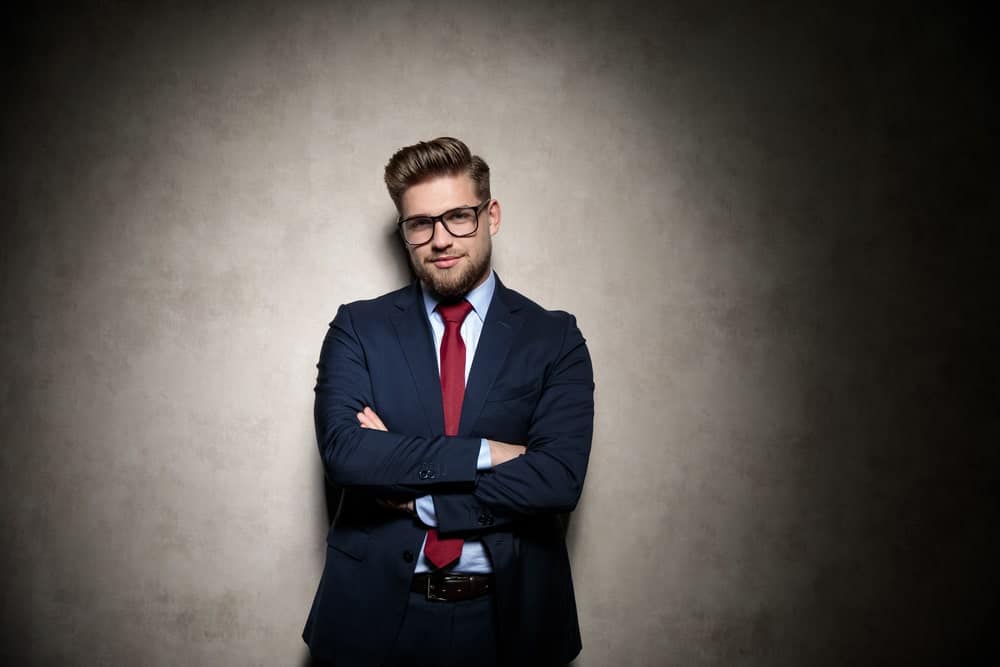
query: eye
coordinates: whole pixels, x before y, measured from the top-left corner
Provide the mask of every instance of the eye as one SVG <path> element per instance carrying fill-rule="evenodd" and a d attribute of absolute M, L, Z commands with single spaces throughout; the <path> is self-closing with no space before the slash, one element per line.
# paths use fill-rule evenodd
<path fill-rule="evenodd" d="M 465 223 L 470 222 L 475 218 L 473 209 L 463 208 L 461 209 L 457 209 L 446 212 L 443 216 L 448 223 Z"/>
<path fill-rule="evenodd" d="M 428 217 L 423 217 L 421 218 L 415 218 L 405 221 L 404 224 L 410 231 L 418 231 L 427 229 L 433 226 L 433 220 Z"/>

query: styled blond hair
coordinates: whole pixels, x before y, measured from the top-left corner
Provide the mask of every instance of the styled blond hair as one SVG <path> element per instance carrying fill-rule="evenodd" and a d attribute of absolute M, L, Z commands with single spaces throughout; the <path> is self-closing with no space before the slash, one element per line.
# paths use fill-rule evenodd
<path fill-rule="evenodd" d="M 426 142 L 422 141 L 398 150 L 390 159 L 385 168 L 385 183 L 398 212 L 402 213 L 401 200 L 405 191 L 411 186 L 431 178 L 442 176 L 452 176 L 464 173 L 470 177 L 475 184 L 477 195 L 481 201 L 490 198 L 489 167 L 481 157 L 472 155 L 465 143 L 452 137 L 440 137 Z"/>

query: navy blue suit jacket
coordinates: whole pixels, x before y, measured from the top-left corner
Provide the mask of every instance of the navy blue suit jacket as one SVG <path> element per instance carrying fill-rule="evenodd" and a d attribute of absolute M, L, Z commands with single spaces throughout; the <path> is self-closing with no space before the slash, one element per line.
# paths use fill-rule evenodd
<path fill-rule="evenodd" d="M 339 507 L 327 537 L 326 564 L 302 635 L 313 655 L 347 667 L 379 665 L 392 645 L 406 608 L 415 562 L 426 530 L 416 518 L 377 505 L 375 497 L 406 499 L 432 493 L 441 535 L 479 536 L 490 555 L 496 577 L 497 627 L 501 664 L 565 664 L 580 652 L 581 642 L 564 532 L 564 515 L 575 508 L 581 493 L 590 451 L 593 426 L 593 373 L 587 347 L 572 315 L 559 311 L 548 311 L 498 281 L 468 378 L 458 436 L 445 436 L 439 377 L 433 338 L 417 283 L 375 299 L 342 305 L 328 328 L 318 364 L 315 404 L 316 437 L 328 482 L 340 493 Z M 491 470 L 475 470 L 481 437 L 528 446 L 524 455 Z M 370 405 L 387 425 L 388 432 L 360 429 L 355 414 Z"/>

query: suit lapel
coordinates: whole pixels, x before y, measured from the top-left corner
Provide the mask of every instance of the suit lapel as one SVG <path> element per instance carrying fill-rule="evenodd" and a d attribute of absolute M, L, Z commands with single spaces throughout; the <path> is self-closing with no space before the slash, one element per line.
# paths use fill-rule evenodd
<path fill-rule="evenodd" d="M 440 381 L 432 332 L 423 307 L 419 284 L 415 282 L 410 290 L 404 291 L 396 303 L 397 310 L 394 314 L 393 321 L 399 341 L 410 369 L 417 391 L 418 397 L 428 421 L 429 433 L 435 435 L 444 434 L 444 423 Z"/>
<path fill-rule="evenodd" d="M 497 276 L 495 290 L 480 337 L 464 395 L 459 433 L 467 434 L 478 417 L 484 405 L 487 396 L 505 362 L 514 338 L 522 323 L 522 318 L 515 313 L 516 308 L 511 307 L 508 292 Z"/>

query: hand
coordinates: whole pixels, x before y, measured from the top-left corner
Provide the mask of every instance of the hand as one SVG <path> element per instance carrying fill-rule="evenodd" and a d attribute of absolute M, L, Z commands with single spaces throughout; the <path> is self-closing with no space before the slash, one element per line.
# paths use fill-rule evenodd
<path fill-rule="evenodd" d="M 415 500 L 401 501 L 397 501 L 381 498 L 375 498 L 376 502 L 381 506 L 387 509 L 402 511 L 402 512 L 416 516 L 415 504 Z"/>
<path fill-rule="evenodd" d="M 522 455 L 526 452 L 526 447 L 521 445 L 511 444 L 492 440 L 488 440 L 492 466 L 497 466 L 512 460 Z"/>
<path fill-rule="evenodd" d="M 384 431 L 388 430 L 380 418 L 371 408 L 366 406 L 362 412 L 357 413 L 357 417 L 361 427 L 362 428 Z M 415 505 L 414 500 L 402 501 L 398 501 L 382 498 L 376 498 L 376 502 L 386 509 L 402 511 L 409 514 L 416 515 Z"/>
<path fill-rule="evenodd" d="M 366 406 L 362 412 L 357 413 L 357 417 L 361 427 L 383 431 L 388 431 L 388 430 L 382 421 L 372 408 Z"/>

